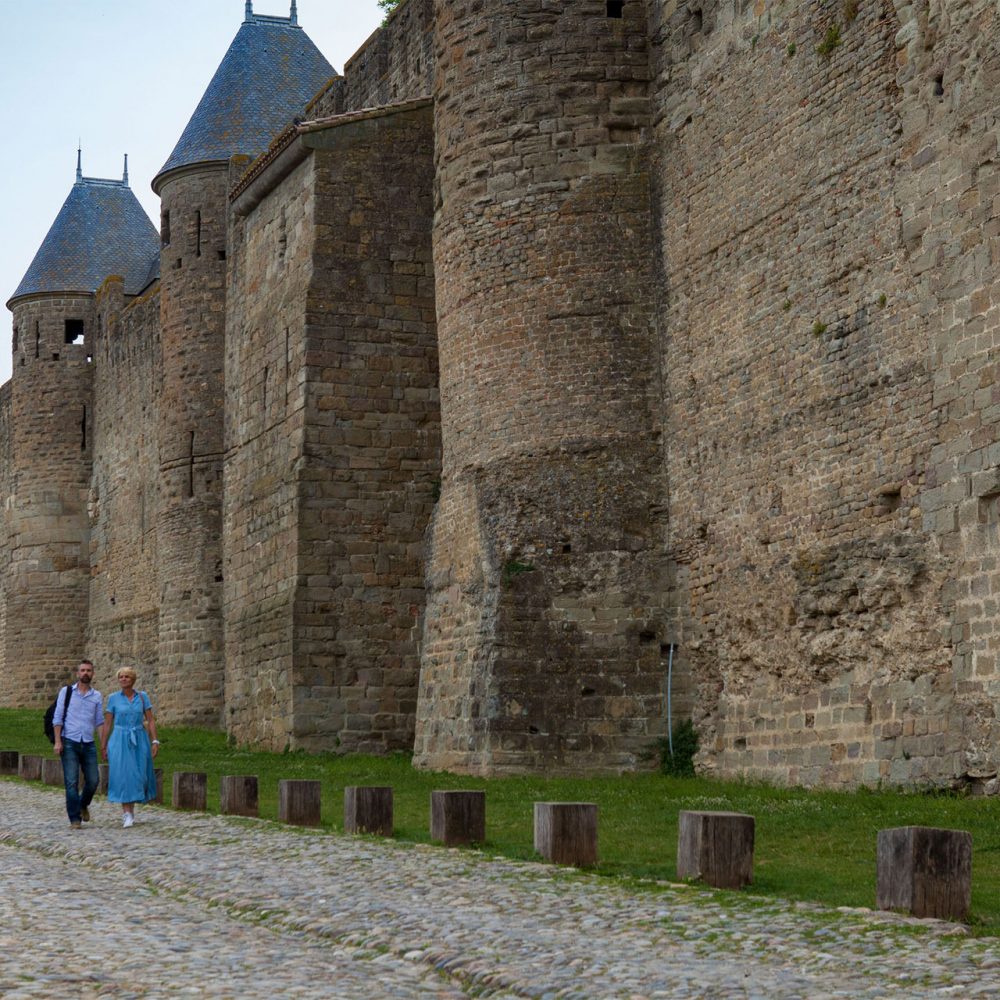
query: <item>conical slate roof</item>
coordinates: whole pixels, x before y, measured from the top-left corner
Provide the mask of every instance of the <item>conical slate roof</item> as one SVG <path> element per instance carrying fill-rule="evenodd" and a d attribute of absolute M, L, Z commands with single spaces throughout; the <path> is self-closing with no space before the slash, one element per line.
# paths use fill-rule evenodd
<path fill-rule="evenodd" d="M 37 293 L 94 292 L 109 275 L 122 275 L 125 294 L 136 294 L 147 285 L 152 260 L 159 254 L 159 235 L 125 180 L 119 181 L 82 177 L 78 167 L 77 179 L 55 220 L 8 305 L 21 297 Z"/>
<path fill-rule="evenodd" d="M 168 171 L 198 163 L 226 160 L 235 153 L 256 156 L 265 151 L 271 140 L 301 112 L 309 101 L 336 72 L 292 16 L 286 19 L 249 13 L 240 28 L 173 151 L 151 184 L 158 193 L 160 180 Z"/>

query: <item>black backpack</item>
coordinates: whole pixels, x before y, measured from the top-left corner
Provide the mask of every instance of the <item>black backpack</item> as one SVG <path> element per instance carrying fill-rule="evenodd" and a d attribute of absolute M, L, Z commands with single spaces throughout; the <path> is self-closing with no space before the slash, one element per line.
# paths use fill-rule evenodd
<path fill-rule="evenodd" d="M 50 705 L 45 712 L 43 726 L 44 732 L 50 743 L 54 745 L 55 741 L 55 735 L 53 721 L 58 702 L 59 694 L 57 694 L 56 698 Z M 69 701 L 72 694 L 72 685 L 68 685 L 62 690 L 65 691 L 63 707 L 63 724 L 65 724 Z"/>

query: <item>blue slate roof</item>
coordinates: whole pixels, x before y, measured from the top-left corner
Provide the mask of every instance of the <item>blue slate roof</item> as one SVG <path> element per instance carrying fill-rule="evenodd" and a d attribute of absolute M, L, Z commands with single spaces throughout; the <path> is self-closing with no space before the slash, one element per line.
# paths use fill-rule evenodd
<path fill-rule="evenodd" d="M 268 149 L 270 141 L 302 111 L 313 96 L 336 72 L 302 29 L 290 19 L 250 14 L 241 26 L 177 144 L 152 183 L 155 192 L 163 173 L 196 163 L 226 160 L 235 153 L 256 156 Z"/>
<path fill-rule="evenodd" d="M 126 182 L 82 177 L 78 171 L 78 178 L 8 305 L 20 297 L 37 293 L 94 292 L 110 274 L 123 276 L 125 294 L 136 294 L 147 285 L 152 261 L 160 253 L 158 232 Z"/>

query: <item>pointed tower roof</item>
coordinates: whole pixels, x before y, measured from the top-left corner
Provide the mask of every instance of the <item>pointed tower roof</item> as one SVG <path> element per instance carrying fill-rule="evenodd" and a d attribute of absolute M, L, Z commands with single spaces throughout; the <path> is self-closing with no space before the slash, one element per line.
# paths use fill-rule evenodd
<path fill-rule="evenodd" d="M 258 155 L 266 150 L 270 142 L 306 105 L 316 93 L 336 72 L 298 24 L 295 4 L 288 18 L 254 14 L 248 0 L 246 17 L 173 151 L 151 184 L 158 194 L 165 175 L 174 170 L 196 164 L 224 161 L 234 154 Z"/>
<path fill-rule="evenodd" d="M 128 186 L 127 177 L 119 181 L 83 177 L 78 152 L 77 179 L 23 278 L 7 305 L 25 296 L 42 293 L 74 292 L 93 293 L 111 273 L 123 276 L 125 294 L 136 294 L 146 286 L 152 259 L 159 254 L 159 237 L 155 227 Z"/>

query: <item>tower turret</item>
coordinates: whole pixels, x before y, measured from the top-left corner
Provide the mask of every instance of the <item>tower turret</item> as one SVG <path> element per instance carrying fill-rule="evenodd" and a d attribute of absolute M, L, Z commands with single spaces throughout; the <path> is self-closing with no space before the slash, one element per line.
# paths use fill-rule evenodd
<path fill-rule="evenodd" d="M 172 720 L 214 724 L 221 720 L 224 683 L 222 532 L 223 386 L 229 159 L 236 154 L 258 156 L 335 71 L 292 17 L 285 18 L 254 14 L 249 0 L 244 21 L 177 144 L 151 185 L 161 199 L 161 297 L 162 387 L 159 436 L 160 468 L 160 512 L 157 530 L 160 573 L 159 654 L 160 699 L 163 713 Z"/>
<path fill-rule="evenodd" d="M 662 529 L 656 509 L 658 453 L 651 397 L 654 350 L 649 183 L 640 143 L 649 120 L 645 0 L 553 4 L 543 0 L 436 0 L 436 160 L 440 199 L 434 235 L 441 383 L 444 482 L 432 533 L 415 761 L 425 766 L 484 772 L 540 766 L 566 770 L 628 767 L 661 728 L 664 640 L 657 585 Z"/>
<path fill-rule="evenodd" d="M 12 555 L 6 583 L 7 615 L 5 662 L 10 686 L 3 694 L 6 704 L 39 704 L 85 650 L 88 604 L 88 524 L 86 503 L 91 463 L 91 358 L 95 324 L 94 292 L 109 274 L 121 275 L 127 292 L 134 294 L 144 285 L 157 249 L 156 231 L 125 181 L 84 178 L 78 150 L 76 182 L 12 298 L 7 303 L 14 316 L 11 441 L 12 484 L 8 515 Z"/>

